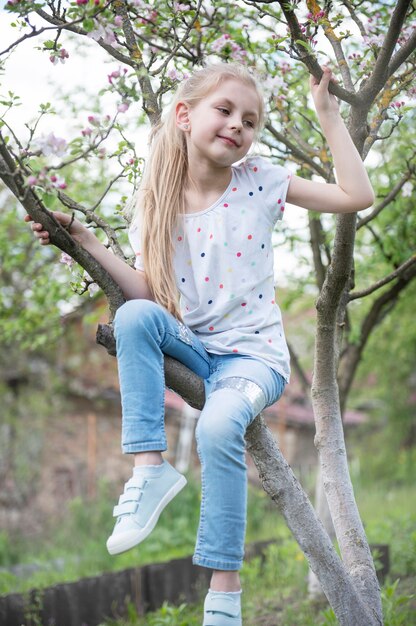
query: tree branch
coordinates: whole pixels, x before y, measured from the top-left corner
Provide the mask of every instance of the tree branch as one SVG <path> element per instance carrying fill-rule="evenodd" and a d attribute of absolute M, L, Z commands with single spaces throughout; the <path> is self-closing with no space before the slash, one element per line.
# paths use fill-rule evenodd
<path fill-rule="evenodd" d="M 311 51 L 310 44 L 304 35 L 301 29 L 292 4 L 284 0 L 277 0 L 287 21 L 290 31 L 292 39 L 292 45 L 296 51 L 300 59 L 308 69 L 310 73 L 318 79 L 322 77 L 323 71 L 317 60 L 315 55 Z M 329 91 L 342 100 L 351 104 L 357 103 L 357 96 L 346 89 L 335 83 L 331 82 L 329 86 Z"/>
<path fill-rule="evenodd" d="M 413 173 L 408 171 L 403 177 L 392 189 L 382 201 L 377 205 L 374 208 L 368 215 L 362 218 L 358 215 L 357 226 L 357 230 L 368 224 L 370 222 L 387 206 L 394 200 L 404 185 L 411 177 Z"/>
<path fill-rule="evenodd" d="M 355 93 L 355 91 L 350 72 L 348 63 L 345 57 L 341 42 L 341 41 L 336 34 L 329 20 L 329 15 L 323 19 L 322 24 L 324 31 L 326 37 L 332 46 L 343 81 L 345 87 L 350 93 Z M 315 16 L 321 9 L 316 0 L 307 0 L 307 5 L 310 10 Z"/>
<path fill-rule="evenodd" d="M 325 179 L 327 178 L 328 172 L 321 166 L 314 161 L 312 157 L 309 156 L 304 152 L 296 145 L 289 140 L 284 134 L 278 131 L 274 128 L 272 124 L 268 123 L 265 125 L 265 129 L 278 141 L 284 144 L 290 151 L 292 155 L 302 163 L 309 165 L 317 174 Z"/>
<path fill-rule="evenodd" d="M 388 77 L 392 76 L 395 72 L 408 58 L 416 49 L 416 29 L 414 29 L 408 40 L 407 40 L 393 56 L 389 64 L 388 69 Z"/>
<path fill-rule="evenodd" d="M 348 299 L 350 301 L 364 297 L 366 297 L 380 288 L 406 273 L 406 271 L 416 263 L 416 254 L 406 261 L 395 270 L 369 287 L 360 291 L 352 292 L 349 295 Z"/>
<path fill-rule="evenodd" d="M 137 44 L 137 42 L 128 12 L 128 6 L 126 0 L 115 0 L 113 5 L 117 12 L 122 17 L 123 31 L 126 39 L 126 43 L 132 59 L 135 63 L 137 77 L 140 85 L 143 99 L 143 109 L 147 115 L 152 126 L 154 126 L 160 121 L 161 113 L 156 96 L 153 90 L 149 76 L 142 59 L 142 54 Z"/>
<path fill-rule="evenodd" d="M 364 349 L 373 330 L 382 320 L 388 311 L 397 303 L 399 295 L 416 277 L 416 265 L 414 262 L 408 269 L 399 276 L 397 281 L 387 290 L 374 300 L 370 309 L 361 324 L 360 335 L 358 342 L 354 342 L 347 347 L 340 362 L 339 374 L 340 396 L 342 405 L 344 404 L 350 388 Z"/>
<path fill-rule="evenodd" d="M 407 10 L 410 4 L 410 0 L 398 0 L 391 18 L 388 30 L 378 56 L 372 73 L 359 92 L 358 97 L 362 105 L 369 105 L 373 102 L 375 97 L 384 86 L 389 74 L 389 66 L 395 46 L 399 37 L 406 15 Z"/>

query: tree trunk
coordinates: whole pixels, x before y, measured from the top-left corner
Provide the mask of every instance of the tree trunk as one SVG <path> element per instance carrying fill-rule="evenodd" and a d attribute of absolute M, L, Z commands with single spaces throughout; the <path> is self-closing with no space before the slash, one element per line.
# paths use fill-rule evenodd
<path fill-rule="evenodd" d="M 337 319 L 341 318 L 338 309 L 342 294 L 349 279 L 352 262 L 356 215 L 340 215 L 337 220 L 337 224 L 332 261 L 317 303 L 317 318 L 314 373 L 312 388 L 312 397 L 316 426 L 316 436 L 315 441 L 319 455 L 325 491 L 338 542 L 343 560 L 356 589 L 371 613 L 371 619 L 362 624 L 382 624 L 382 612 L 379 587 L 372 557 L 355 501 L 348 466 L 341 415 L 337 378 L 338 352 Z"/>
<path fill-rule="evenodd" d="M 318 463 L 318 469 L 315 488 L 315 509 L 317 516 L 321 521 L 332 542 L 335 540 L 335 532 L 325 493 L 321 468 L 320 463 Z M 310 569 L 308 575 L 308 594 L 311 599 L 316 600 L 322 600 L 325 596 L 322 587 L 316 574 Z"/>

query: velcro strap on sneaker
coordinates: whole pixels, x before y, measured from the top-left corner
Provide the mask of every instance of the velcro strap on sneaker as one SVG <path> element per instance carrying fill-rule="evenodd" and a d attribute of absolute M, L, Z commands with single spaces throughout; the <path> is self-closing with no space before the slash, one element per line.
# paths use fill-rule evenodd
<path fill-rule="evenodd" d="M 143 476 L 133 476 L 133 477 L 129 479 L 125 485 L 125 489 L 124 490 L 125 492 L 130 489 L 133 488 L 142 489 L 145 485 L 147 481 L 146 480 Z"/>
<path fill-rule="evenodd" d="M 141 498 L 143 493 L 141 490 L 135 489 L 131 489 L 127 491 L 129 492 L 124 493 L 119 496 L 119 499 L 118 504 L 120 505 L 129 502 L 133 502 L 137 503 L 139 502 Z"/>
<path fill-rule="evenodd" d="M 239 617 L 240 613 L 240 608 L 231 598 L 227 598 L 225 595 L 220 597 L 207 597 L 205 601 L 204 610 L 208 613 L 220 613 L 226 616 L 235 618 Z"/>
<path fill-rule="evenodd" d="M 117 517 L 121 515 L 130 514 L 135 513 L 137 509 L 137 501 L 130 501 L 120 504 L 116 505 L 113 510 L 113 517 Z"/>

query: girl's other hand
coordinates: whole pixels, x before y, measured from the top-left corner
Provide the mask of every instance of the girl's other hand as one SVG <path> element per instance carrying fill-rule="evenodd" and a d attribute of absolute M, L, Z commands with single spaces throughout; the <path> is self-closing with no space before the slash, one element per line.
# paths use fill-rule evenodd
<path fill-rule="evenodd" d="M 330 82 L 336 82 L 336 80 L 333 76 L 332 71 L 327 67 L 323 65 L 323 73 L 320 81 L 313 76 L 310 77 L 310 87 L 315 106 L 318 116 L 323 115 L 339 113 L 339 107 L 337 99 L 333 94 L 329 93 L 328 88 Z"/>
<path fill-rule="evenodd" d="M 70 225 L 68 231 L 76 242 L 82 245 L 85 240 L 90 234 L 87 228 L 85 228 L 81 222 L 70 215 L 57 211 L 56 210 L 53 214 L 55 218 L 62 226 L 67 227 Z M 31 225 L 31 229 L 41 245 L 46 245 L 50 244 L 50 238 L 49 233 L 39 222 L 34 222 L 32 217 L 27 214 L 24 218 L 24 222 L 33 222 Z"/>

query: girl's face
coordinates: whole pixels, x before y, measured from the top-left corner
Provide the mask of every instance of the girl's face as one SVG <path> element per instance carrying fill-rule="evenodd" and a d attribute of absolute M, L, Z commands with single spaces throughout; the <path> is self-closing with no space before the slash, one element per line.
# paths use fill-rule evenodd
<path fill-rule="evenodd" d="M 195 106 L 187 109 L 189 124 L 189 129 L 187 133 L 188 151 L 190 163 L 194 159 L 202 159 L 217 167 L 227 167 L 243 158 L 249 150 L 254 140 L 259 121 L 259 96 L 254 88 L 236 79 L 225 79 L 218 88 L 209 93 Z"/>

